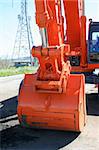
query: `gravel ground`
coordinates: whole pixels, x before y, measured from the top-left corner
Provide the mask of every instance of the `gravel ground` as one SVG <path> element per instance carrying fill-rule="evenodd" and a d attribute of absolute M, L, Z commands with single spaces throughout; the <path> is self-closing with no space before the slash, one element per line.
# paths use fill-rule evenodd
<path fill-rule="evenodd" d="M 18 121 L 16 112 L 17 104 L 17 96 L 19 85 L 24 76 L 22 75 L 15 75 L 17 76 L 7 77 L 1 77 L 0 80 L 0 122 L 1 120 L 0 129 L 0 139 L 1 143 L 0 146 L 1 150 L 59 150 L 57 149 L 64 150 L 99 150 L 99 100 L 97 94 L 97 89 L 95 85 L 93 84 L 86 84 L 86 92 L 87 112 L 88 116 L 87 117 L 87 124 L 81 134 L 73 132 L 60 131 L 46 130 L 37 130 L 31 129 L 21 128 Z"/>

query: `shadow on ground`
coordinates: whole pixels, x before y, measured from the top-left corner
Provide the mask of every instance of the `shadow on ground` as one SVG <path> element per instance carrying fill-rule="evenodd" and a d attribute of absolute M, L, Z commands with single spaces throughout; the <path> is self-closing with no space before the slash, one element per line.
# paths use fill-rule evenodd
<path fill-rule="evenodd" d="M 88 75 L 85 74 L 85 79 L 86 83 L 94 84 L 98 84 L 99 82 L 99 76 L 97 75 L 92 74 Z"/>
<path fill-rule="evenodd" d="M 74 132 L 57 131 L 53 130 L 38 130 L 22 128 L 18 125 L 13 127 L 12 127 L 8 129 L 1 131 L 1 149 L 12 149 L 14 150 L 16 148 L 18 150 L 24 149 L 25 150 L 56 150 L 70 143 L 77 138 L 79 134 Z"/>
<path fill-rule="evenodd" d="M 94 93 L 92 94 L 87 94 L 86 97 L 87 113 L 87 115 L 90 115 L 99 116 L 99 98 L 98 93 Z"/>
<path fill-rule="evenodd" d="M 16 125 L 16 126 L 3 130 L 0 132 L 1 138 L 1 148 L 2 150 L 5 149 L 9 150 L 13 149 L 22 150 L 22 149 L 25 150 L 56 150 L 65 146 L 74 141 L 79 135 L 79 133 L 71 132 L 60 131 L 48 130 L 38 130 L 22 128 L 21 129 L 20 125 Z M 16 114 L 17 102 L 17 97 L 14 97 L 2 102 L 4 106 L 1 109 L 1 118 L 3 118 L 14 115 Z M 87 114 L 89 115 L 93 115 L 98 116 L 99 114 L 99 102 L 97 94 L 87 94 L 87 102 L 86 100 L 87 106 Z"/>
<path fill-rule="evenodd" d="M 1 148 L 2 150 L 5 149 L 9 150 L 14 149 L 20 150 L 22 149 L 27 150 L 31 149 L 36 150 L 56 150 L 67 145 L 73 141 L 78 137 L 79 133 L 71 132 L 60 131 L 48 130 L 38 130 L 23 128 L 19 125 L 15 125 L 14 127 L 10 127 L 6 129 L 1 131 L 0 133 L 1 141 Z M 2 102 L 3 108 L 2 106 L 0 112 L 1 114 L 0 119 L 3 120 L 1 123 L 5 123 L 7 124 L 10 120 L 12 123 L 11 125 L 13 125 L 13 122 L 15 119 L 17 120 L 17 118 L 12 119 L 13 120 L 6 119 L 6 117 L 10 117 L 14 115 L 16 115 L 17 107 L 17 96 L 15 97 L 13 97 Z M 5 122 L 4 120 L 5 119 Z"/>
<path fill-rule="evenodd" d="M 17 106 L 18 102 L 17 100 L 17 96 L 10 98 L 1 102 L 0 103 L 2 106 L 0 109 L 0 119 L 4 118 L 9 117 L 16 114 L 17 110 Z"/>

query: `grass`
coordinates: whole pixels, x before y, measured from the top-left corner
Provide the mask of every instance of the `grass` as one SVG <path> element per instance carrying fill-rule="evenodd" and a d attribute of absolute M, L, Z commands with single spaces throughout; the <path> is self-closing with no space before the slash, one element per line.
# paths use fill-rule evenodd
<path fill-rule="evenodd" d="M 28 74 L 36 72 L 36 68 L 38 67 L 27 66 L 23 66 L 25 67 L 21 67 L 15 68 L 17 67 L 12 67 L 5 69 L 0 69 L 0 77 L 10 76 L 20 74 L 30 73 Z"/>

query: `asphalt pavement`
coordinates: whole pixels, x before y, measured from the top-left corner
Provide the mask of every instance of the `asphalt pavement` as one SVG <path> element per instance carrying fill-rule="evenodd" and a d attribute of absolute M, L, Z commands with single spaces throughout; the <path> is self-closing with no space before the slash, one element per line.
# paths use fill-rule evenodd
<path fill-rule="evenodd" d="M 62 131 L 48 130 L 44 130 L 30 129 L 22 128 L 19 124 L 16 112 L 17 108 L 17 97 L 19 86 L 20 83 L 24 76 L 25 75 L 15 75 L 17 76 L 5 77 L 0 77 L 0 128 L 0 140 L 1 142 L 0 146 L 1 150 L 99 150 L 99 98 L 97 95 L 98 90 L 95 84 L 86 84 L 86 99 L 87 107 L 86 105 L 87 111 L 87 123 L 82 133 L 70 132 Z"/>

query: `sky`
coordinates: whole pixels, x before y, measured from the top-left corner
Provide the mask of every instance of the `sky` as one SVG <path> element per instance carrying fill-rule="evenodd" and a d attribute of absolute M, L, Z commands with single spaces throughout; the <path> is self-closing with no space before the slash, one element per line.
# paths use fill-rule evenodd
<path fill-rule="evenodd" d="M 6 57 L 11 55 L 13 51 L 14 44 L 17 30 L 18 24 L 18 14 L 20 14 L 20 6 L 21 0 L 4 0 L 0 0 L 0 57 Z M 35 7 L 34 0 L 27 0 L 28 4 L 28 15 L 31 16 L 31 27 L 33 38 L 34 45 L 36 45 L 41 42 L 37 39 L 39 39 L 39 35 L 38 28 L 35 22 Z M 99 21 L 99 0 L 85 0 L 85 15 L 87 16 L 87 20 L 92 17 L 93 21 Z M 13 3 L 11 2 L 13 1 Z"/>

